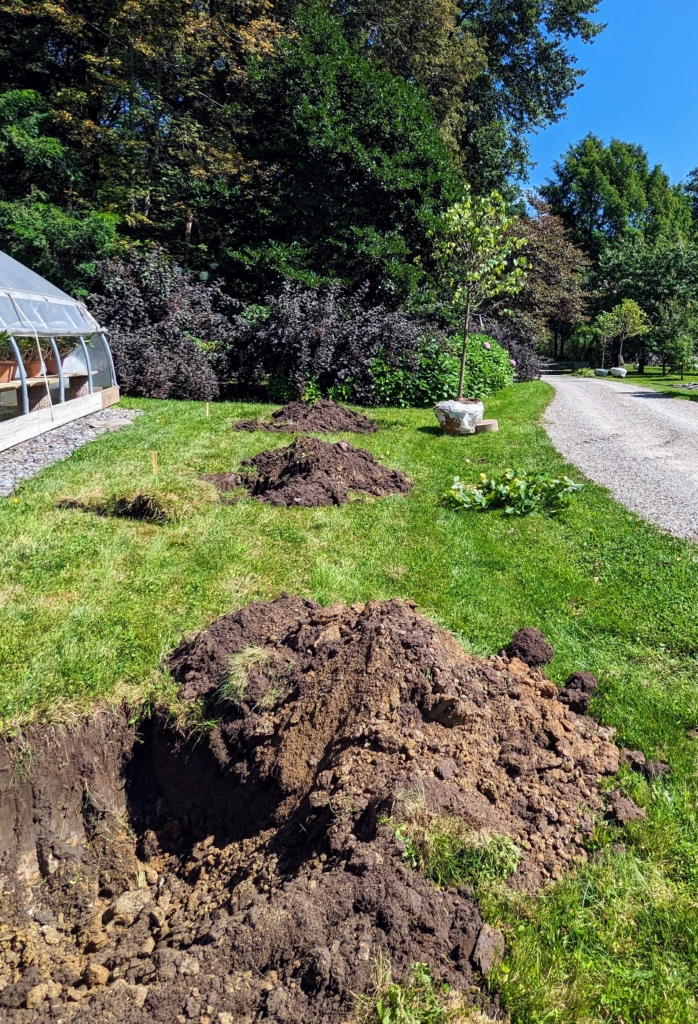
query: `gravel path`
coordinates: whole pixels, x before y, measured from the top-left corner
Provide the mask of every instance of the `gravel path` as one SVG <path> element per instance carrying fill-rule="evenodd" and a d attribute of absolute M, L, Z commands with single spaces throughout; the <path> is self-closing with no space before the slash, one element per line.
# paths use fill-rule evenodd
<path fill-rule="evenodd" d="M 606 486 L 619 501 L 643 517 L 676 536 L 698 541 L 698 403 L 671 398 L 649 389 L 612 381 L 549 375 L 542 377 L 556 389 L 556 395 L 546 414 L 545 425 L 556 448 L 571 462 L 597 483 Z"/>
<path fill-rule="evenodd" d="M 0 497 L 9 496 L 20 481 L 33 476 L 54 462 L 67 458 L 76 450 L 107 431 L 112 431 L 131 424 L 139 410 L 127 410 L 113 407 L 71 422 L 39 436 L 26 441 L 0 453 Z"/>

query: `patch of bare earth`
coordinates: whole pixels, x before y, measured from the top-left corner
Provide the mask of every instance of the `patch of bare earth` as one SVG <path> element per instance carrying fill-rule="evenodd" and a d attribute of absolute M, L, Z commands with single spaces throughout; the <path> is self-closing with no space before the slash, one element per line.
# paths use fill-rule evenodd
<path fill-rule="evenodd" d="M 248 431 L 330 433 L 350 432 L 368 434 L 378 430 L 378 425 L 366 417 L 332 400 L 321 399 L 314 403 L 295 401 L 274 412 L 270 421 L 257 420 L 239 421 L 233 424 L 234 429 Z"/>
<path fill-rule="evenodd" d="M 237 484 L 259 501 L 280 506 L 301 506 L 312 507 L 344 504 L 353 496 L 381 497 L 396 493 L 407 493 L 413 485 L 401 472 L 382 466 L 369 451 L 356 448 L 346 442 L 330 443 L 311 437 L 302 437 L 295 440 L 290 446 L 266 451 L 244 461 L 241 465 L 251 468 L 234 478 L 234 474 L 215 474 L 204 477 L 224 492 L 230 490 Z"/>
<path fill-rule="evenodd" d="M 386 954 L 399 981 L 418 960 L 495 1019 L 504 1016 L 481 984 L 503 937 L 483 922 L 470 888 L 439 889 L 405 863 L 402 845 L 384 821 L 411 794 L 419 794 L 428 812 L 456 814 L 472 827 L 508 835 L 524 853 L 510 885 L 532 890 L 585 857 L 584 840 L 604 806 L 596 782 L 617 770 L 621 754 L 608 731 L 572 708 L 585 705 L 592 685 L 585 676 L 561 691 L 536 667 L 504 654 L 484 660 L 472 657 L 408 601 L 327 606 L 285 595 L 273 603 L 254 602 L 181 643 L 166 661 L 183 701 L 219 723 L 203 735 L 183 736 L 161 712 L 136 735 L 126 716 L 102 715 L 70 732 L 45 728 L 3 748 L 1 799 L 0 1013 L 7 1021 L 176 1022 L 339 1024 L 350 1019 L 355 995 L 369 988 L 372 958 Z"/>

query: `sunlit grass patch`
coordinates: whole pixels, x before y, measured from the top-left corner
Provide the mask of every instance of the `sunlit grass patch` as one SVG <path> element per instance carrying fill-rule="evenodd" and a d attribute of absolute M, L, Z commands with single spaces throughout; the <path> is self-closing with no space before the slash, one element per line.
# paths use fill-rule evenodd
<path fill-rule="evenodd" d="M 414 964 L 410 975 L 403 984 L 393 981 L 389 961 L 382 955 L 372 962 L 371 987 L 367 993 L 357 998 L 355 1006 L 354 1017 L 358 1024 L 487 1024 L 491 1020 L 468 1003 L 465 997 L 445 984 L 435 981 L 429 966 L 423 962 Z"/>

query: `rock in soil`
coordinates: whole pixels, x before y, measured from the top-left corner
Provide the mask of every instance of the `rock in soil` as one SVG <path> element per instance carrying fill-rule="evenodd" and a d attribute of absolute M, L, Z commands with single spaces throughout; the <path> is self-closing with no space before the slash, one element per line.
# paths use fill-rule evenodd
<path fill-rule="evenodd" d="M 0 883 L 5 894 L 0 909 L 0 1018 L 13 1023 L 55 1020 L 90 1022 L 259 1021 L 346 1024 L 356 995 L 369 987 L 372 961 L 380 952 L 390 958 L 395 979 L 403 980 L 418 960 L 495 1019 L 504 1017 L 482 981 L 504 950 L 502 934 L 484 924 L 470 888 L 437 888 L 404 860 L 403 845 L 385 819 L 405 813 L 410 801 L 421 802 L 425 814 L 456 814 L 472 827 L 508 835 L 524 854 L 509 884 L 530 891 L 585 857 L 584 842 L 604 808 L 596 781 L 618 769 L 619 751 L 592 722 L 556 699 L 557 690 L 540 670 L 505 656 L 475 659 L 407 601 L 325 606 L 287 595 L 271 603 L 254 602 L 181 643 L 166 661 L 183 701 L 219 723 L 207 733 L 179 733 L 163 710 L 136 733 L 126 712 L 100 714 L 71 731 L 44 727 L 0 747 Z"/>
<path fill-rule="evenodd" d="M 399 471 L 389 469 L 376 462 L 372 454 L 342 441 L 333 444 L 311 437 L 302 437 L 295 440 L 290 446 L 263 452 L 243 462 L 243 466 L 253 467 L 253 471 L 239 474 L 239 483 L 257 500 L 279 506 L 304 506 L 311 507 L 343 504 L 349 500 L 350 493 L 379 497 L 395 493 L 407 493 L 412 487 L 411 482 Z M 225 491 L 233 486 L 221 480 Z M 209 475 L 209 480 L 218 486 L 218 482 Z"/>
<path fill-rule="evenodd" d="M 259 420 L 239 421 L 233 424 L 233 429 L 249 431 L 331 433 L 350 432 L 368 434 L 378 430 L 378 425 L 366 417 L 330 400 L 321 399 L 312 404 L 302 401 L 292 402 L 272 414 L 271 422 Z"/>

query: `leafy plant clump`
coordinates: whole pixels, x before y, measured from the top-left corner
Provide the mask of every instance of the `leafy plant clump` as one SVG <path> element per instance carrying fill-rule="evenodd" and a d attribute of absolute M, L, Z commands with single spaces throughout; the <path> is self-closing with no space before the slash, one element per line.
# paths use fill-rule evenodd
<path fill-rule="evenodd" d="M 429 407 L 439 401 L 453 398 L 458 391 L 460 364 L 454 348 L 462 339 L 450 339 L 445 343 L 433 336 L 424 340 L 419 350 L 416 369 L 404 364 L 397 367 L 391 367 L 379 356 L 372 365 L 373 393 L 378 404 L 401 407 Z M 468 396 L 481 399 L 491 396 L 514 382 L 514 366 L 508 352 L 492 338 L 484 334 L 471 334 L 469 338 L 465 383 Z"/>
<path fill-rule="evenodd" d="M 454 887 L 465 883 L 475 887 L 485 882 L 502 881 L 514 873 L 523 854 L 509 837 L 483 829 L 475 831 L 463 819 L 451 814 L 430 815 L 423 809 L 407 813 L 407 820 L 400 822 L 390 818 L 386 822 L 404 845 L 404 857 L 413 869 L 418 870 L 437 885 Z"/>
<path fill-rule="evenodd" d="M 522 516 L 532 514 L 554 515 L 562 511 L 569 502 L 571 495 L 582 489 L 582 484 L 576 483 L 567 476 L 555 477 L 544 474 L 531 474 L 522 470 L 508 469 L 499 477 L 490 477 L 482 473 L 479 482 L 467 484 L 456 476 L 451 487 L 444 495 L 444 501 L 448 506 L 457 510 L 472 510 L 503 509 L 505 514 Z"/>
<path fill-rule="evenodd" d="M 589 367 L 583 367 L 576 370 L 573 375 L 577 377 L 592 378 L 596 377 L 594 370 Z"/>
<path fill-rule="evenodd" d="M 371 993 L 358 997 L 354 1015 L 359 1024 L 466 1024 L 485 1024 L 489 1019 L 475 1008 L 466 1004 L 462 996 L 445 983 L 439 984 L 432 979 L 431 968 L 425 963 L 415 963 L 407 980 L 402 984 L 393 981 L 389 961 L 384 957 L 380 957 L 373 964 Z"/>

